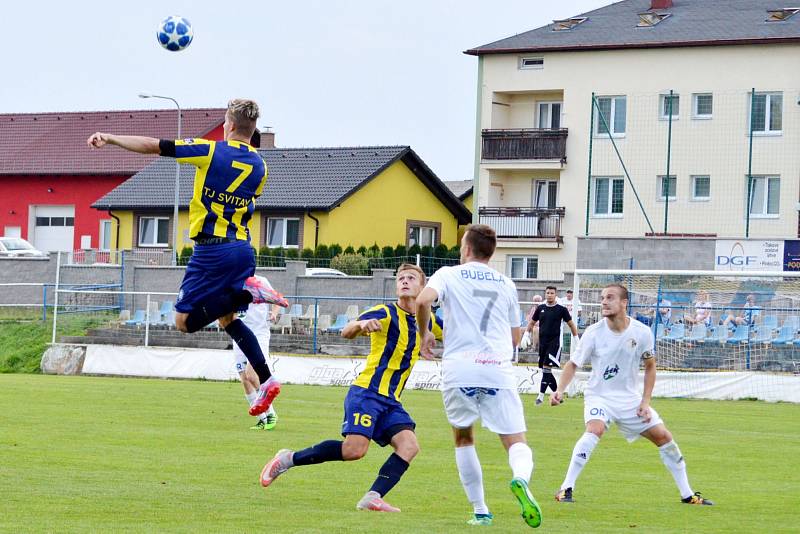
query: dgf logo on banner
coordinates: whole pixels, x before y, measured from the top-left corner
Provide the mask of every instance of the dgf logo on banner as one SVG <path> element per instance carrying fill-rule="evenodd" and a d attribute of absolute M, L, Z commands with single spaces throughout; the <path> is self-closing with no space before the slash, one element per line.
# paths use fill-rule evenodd
<path fill-rule="evenodd" d="M 783 271 L 784 255 L 784 242 L 771 240 L 717 240 L 715 250 L 715 270 L 720 271 Z"/>

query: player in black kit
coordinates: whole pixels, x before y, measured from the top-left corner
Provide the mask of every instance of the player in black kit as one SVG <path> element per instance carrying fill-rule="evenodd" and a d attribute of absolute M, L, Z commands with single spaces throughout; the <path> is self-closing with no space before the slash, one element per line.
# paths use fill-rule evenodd
<path fill-rule="evenodd" d="M 551 370 L 553 366 L 560 367 L 561 335 L 561 325 L 562 321 L 568 325 L 573 335 L 578 337 L 578 331 L 567 308 L 556 302 L 556 287 L 548 286 L 545 292 L 545 302 L 537 307 L 527 327 L 527 332 L 531 332 L 538 322 L 539 324 L 539 368 L 543 370 L 539 394 L 536 401 L 537 406 L 543 402 L 544 395 L 548 387 L 555 393 L 557 386 L 557 382 Z"/>

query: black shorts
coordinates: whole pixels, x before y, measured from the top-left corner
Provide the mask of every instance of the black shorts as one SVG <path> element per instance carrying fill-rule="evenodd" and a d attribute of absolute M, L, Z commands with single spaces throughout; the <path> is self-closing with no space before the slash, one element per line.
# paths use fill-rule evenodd
<path fill-rule="evenodd" d="M 540 368 L 545 367 L 560 367 L 560 352 L 561 350 L 559 338 L 547 340 L 540 339 L 539 348 L 539 360 L 538 365 Z"/>

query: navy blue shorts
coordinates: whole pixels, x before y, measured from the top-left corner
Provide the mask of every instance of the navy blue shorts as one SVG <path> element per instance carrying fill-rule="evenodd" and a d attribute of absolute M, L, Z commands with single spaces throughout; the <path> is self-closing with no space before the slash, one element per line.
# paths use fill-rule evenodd
<path fill-rule="evenodd" d="M 344 418 L 342 426 L 342 435 L 355 434 L 362 435 L 374 441 L 382 447 L 388 445 L 394 435 L 403 430 L 415 430 L 415 423 L 399 402 L 361 387 L 357 386 L 351 386 L 344 402 Z"/>
<path fill-rule="evenodd" d="M 241 290 L 246 279 L 255 274 L 255 259 L 254 250 L 249 242 L 238 240 L 231 243 L 227 243 L 203 245 L 197 244 L 187 266 L 177 299 L 175 310 L 182 313 L 188 313 L 205 300 L 223 293 Z"/>

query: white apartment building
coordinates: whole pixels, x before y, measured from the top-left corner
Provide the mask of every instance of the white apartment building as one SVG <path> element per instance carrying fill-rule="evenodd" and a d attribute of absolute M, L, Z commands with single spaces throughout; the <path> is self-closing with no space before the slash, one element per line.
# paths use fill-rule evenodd
<path fill-rule="evenodd" d="M 550 265 L 568 265 L 575 261 L 578 236 L 643 236 L 653 233 L 708 235 L 727 238 L 785 239 L 799 237 L 800 148 L 800 8 L 782 8 L 772 0 L 626 0 L 465 52 L 478 57 L 474 222 L 490 223 L 499 233 L 497 260 L 513 278 L 554 278 Z"/>

